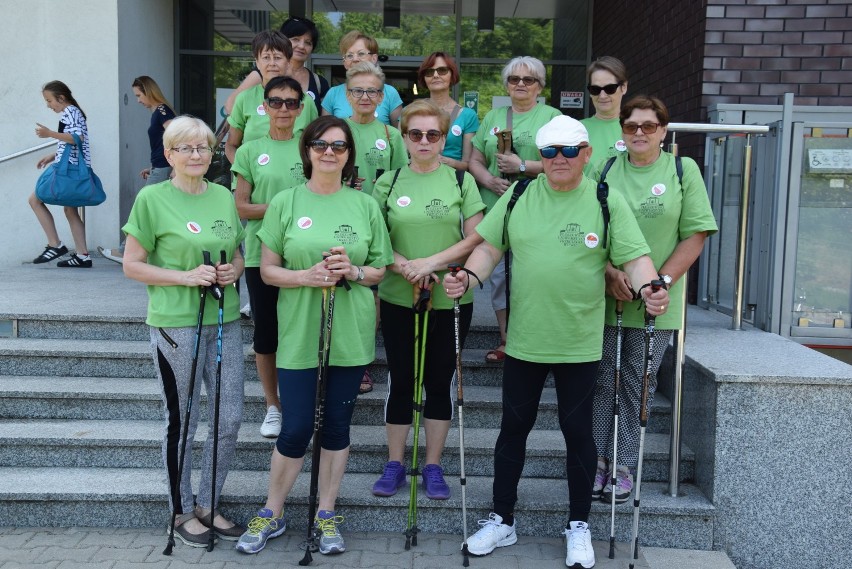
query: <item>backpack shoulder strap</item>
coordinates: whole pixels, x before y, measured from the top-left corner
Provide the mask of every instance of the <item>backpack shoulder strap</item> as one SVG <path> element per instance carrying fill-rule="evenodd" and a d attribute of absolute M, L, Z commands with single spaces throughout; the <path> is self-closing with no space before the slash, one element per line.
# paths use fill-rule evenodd
<path fill-rule="evenodd" d="M 460 113 L 462 109 L 462 108 L 457 102 L 450 116 L 450 122 L 451 126 L 453 124 Z"/>
<path fill-rule="evenodd" d="M 679 155 L 675 155 L 675 161 L 676 171 L 679 183 L 682 189 L 683 183 L 683 166 L 681 157 Z"/>
<path fill-rule="evenodd" d="M 600 204 L 604 225 L 602 247 L 606 248 L 607 244 L 608 228 L 610 220 L 610 213 L 607 200 L 609 190 L 608 185 L 605 180 L 608 172 L 618 157 L 612 156 L 606 163 L 601 173 L 600 179 L 597 185 L 597 198 Z"/>
<path fill-rule="evenodd" d="M 462 187 L 464 182 L 464 177 L 465 171 L 460 169 L 456 169 L 455 172 L 457 183 L 459 189 L 460 195 L 463 195 Z"/>
<path fill-rule="evenodd" d="M 532 179 L 530 178 L 525 178 L 518 181 L 514 186 L 511 196 L 507 205 L 507 209 L 504 217 L 503 240 L 505 244 L 507 235 L 509 217 L 516 204 L 527 188 Z"/>

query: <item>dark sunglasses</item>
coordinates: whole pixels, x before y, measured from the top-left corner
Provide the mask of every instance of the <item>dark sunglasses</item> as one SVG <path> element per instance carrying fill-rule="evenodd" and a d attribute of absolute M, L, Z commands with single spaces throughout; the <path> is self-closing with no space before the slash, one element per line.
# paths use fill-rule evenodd
<path fill-rule="evenodd" d="M 323 140 L 313 140 L 308 143 L 309 147 L 319 154 L 325 153 L 330 146 L 333 152 L 338 155 L 344 153 L 348 150 L 349 146 L 346 141 L 340 140 L 330 142 Z"/>
<path fill-rule="evenodd" d="M 417 129 L 411 129 L 406 133 L 410 140 L 417 143 L 421 141 L 424 135 L 429 143 L 435 143 L 439 141 L 443 135 L 442 131 L 431 129 L 425 132 Z"/>
<path fill-rule="evenodd" d="M 622 132 L 625 134 L 635 134 L 640 128 L 644 134 L 654 134 L 658 129 L 661 123 L 652 123 L 648 122 L 643 124 L 627 123 L 622 124 Z"/>
<path fill-rule="evenodd" d="M 554 146 L 550 146 L 540 149 L 540 153 L 543 158 L 552 159 L 556 157 L 560 152 L 566 158 L 573 158 L 577 157 L 582 149 L 588 147 L 586 144 L 581 146 L 564 146 L 560 147 Z"/>
<path fill-rule="evenodd" d="M 300 106 L 302 102 L 297 99 L 291 98 L 285 99 L 277 97 L 270 97 L 265 100 L 269 107 L 276 110 L 281 109 L 283 105 L 289 110 L 297 110 Z"/>
<path fill-rule="evenodd" d="M 526 86 L 531 86 L 539 81 L 537 78 L 529 76 L 519 77 L 521 76 L 512 75 L 507 78 L 508 83 L 512 85 L 517 85 L 522 82 Z"/>
<path fill-rule="evenodd" d="M 600 95 L 602 91 L 609 95 L 615 94 L 616 90 L 624 83 L 620 82 L 615 84 L 608 84 L 604 86 L 588 85 L 587 87 L 589 92 L 592 96 L 596 96 Z"/>
<path fill-rule="evenodd" d="M 447 67 L 440 67 L 436 68 L 428 68 L 423 71 L 424 77 L 431 77 L 436 74 L 442 76 L 446 76 L 451 70 Z"/>

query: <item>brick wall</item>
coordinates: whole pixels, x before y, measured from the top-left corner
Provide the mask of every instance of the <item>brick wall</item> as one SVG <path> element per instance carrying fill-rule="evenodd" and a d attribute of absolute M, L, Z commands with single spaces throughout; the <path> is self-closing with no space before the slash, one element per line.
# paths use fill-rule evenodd
<path fill-rule="evenodd" d="M 703 107 L 716 103 L 736 103 L 781 104 L 784 93 L 791 92 L 796 96 L 795 103 L 801 105 L 852 105 L 852 0 L 707 0 L 703 82 Z"/>

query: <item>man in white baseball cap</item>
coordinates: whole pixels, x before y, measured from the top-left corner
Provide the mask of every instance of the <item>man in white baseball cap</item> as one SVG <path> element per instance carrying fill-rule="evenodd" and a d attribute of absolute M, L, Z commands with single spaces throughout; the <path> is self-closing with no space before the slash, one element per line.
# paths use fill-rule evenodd
<path fill-rule="evenodd" d="M 602 353 L 605 304 L 604 274 L 608 263 L 622 265 L 633 283 L 648 283 L 657 278 L 648 247 L 629 208 L 620 194 L 609 194 L 610 223 L 619 230 L 610 232 L 608 242 L 603 245 L 604 222 L 594 180 L 583 176 L 583 168 L 592 154 L 587 130 L 577 119 L 558 115 L 540 129 L 536 137 L 544 172 L 531 181 L 508 212 L 515 188 L 511 186 L 475 229 L 484 240 L 472 253 L 464 267 L 484 279 L 508 249 L 512 248 L 511 306 L 502 384 L 503 416 L 495 448 L 492 514 L 480 521 L 481 529 L 466 541 L 470 554 L 483 555 L 517 542 L 515 511 L 518 487 L 524 464 L 527 438 L 535 423 L 542 389 L 549 372 L 554 374 L 561 430 L 565 441 L 569 507 L 565 529 L 567 567 L 589 569 L 596 563 L 588 522 L 597 457 L 592 431 L 593 398 L 598 366 Z M 649 285 L 639 289 L 650 314 L 660 315 L 668 301 L 665 289 L 654 292 Z M 450 298 L 458 298 L 469 288 L 468 273 L 461 271 L 444 277 L 444 286 Z"/>

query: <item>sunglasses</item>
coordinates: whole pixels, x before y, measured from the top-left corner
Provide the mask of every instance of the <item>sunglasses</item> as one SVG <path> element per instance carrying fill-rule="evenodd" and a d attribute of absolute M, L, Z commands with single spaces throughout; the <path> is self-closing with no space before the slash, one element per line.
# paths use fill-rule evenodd
<path fill-rule="evenodd" d="M 549 159 L 553 159 L 560 153 L 566 158 L 574 158 L 578 156 L 581 150 L 588 147 L 588 145 L 583 145 L 581 146 L 564 146 L 560 147 L 554 146 L 550 146 L 540 149 L 540 153 L 543 158 Z"/>
<path fill-rule="evenodd" d="M 620 82 L 613 84 L 608 84 L 603 86 L 589 85 L 587 86 L 589 93 L 593 96 L 599 96 L 602 91 L 609 95 L 615 94 L 616 90 L 624 83 Z"/>
<path fill-rule="evenodd" d="M 437 68 L 428 68 L 423 71 L 424 77 L 432 77 L 435 75 L 446 76 L 451 70 L 447 67 L 439 67 Z"/>
<path fill-rule="evenodd" d="M 435 143 L 439 141 L 444 134 L 439 130 L 431 129 L 425 132 L 417 129 L 411 129 L 406 133 L 411 141 L 416 143 L 421 141 L 424 135 L 429 143 Z"/>
<path fill-rule="evenodd" d="M 512 85 L 517 85 L 522 82 L 526 86 L 531 86 L 539 81 L 537 78 L 529 76 L 519 77 L 521 76 L 512 75 L 507 78 L 508 83 Z"/>
<path fill-rule="evenodd" d="M 626 123 L 622 124 L 622 132 L 625 134 L 634 134 L 640 129 L 645 134 L 654 134 L 658 129 L 661 123 L 652 123 L 648 122 L 640 125 L 633 123 Z"/>
<path fill-rule="evenodd" d="M 365 94 L 370 100 L 374 99 L 378 96 L 381 91 L 374 89 L 351 88 L 347 91 L 356 99 L 361 99 Z"/>
<path fill-rule="evenodd" d="M 339 155 L 344 153 L 348 150 L 349 146 L 346 141 L 340 140 L 330 142 L 323 140 L 313 140 L 308 143 L 309 147 L 319 154 L 324 154 L 330 146 L 334 153 Z"/>
<path fill-rule="evenodd" d="M 278 97 L 270 97 L 265 100 L 269 107 L 276 110 L 281 109 L 283 105 L 289 110 L 294 110 L 298 109 L 301 105 L 301 101 L 297 99 L 291 98 L 285 99 Z"/>

